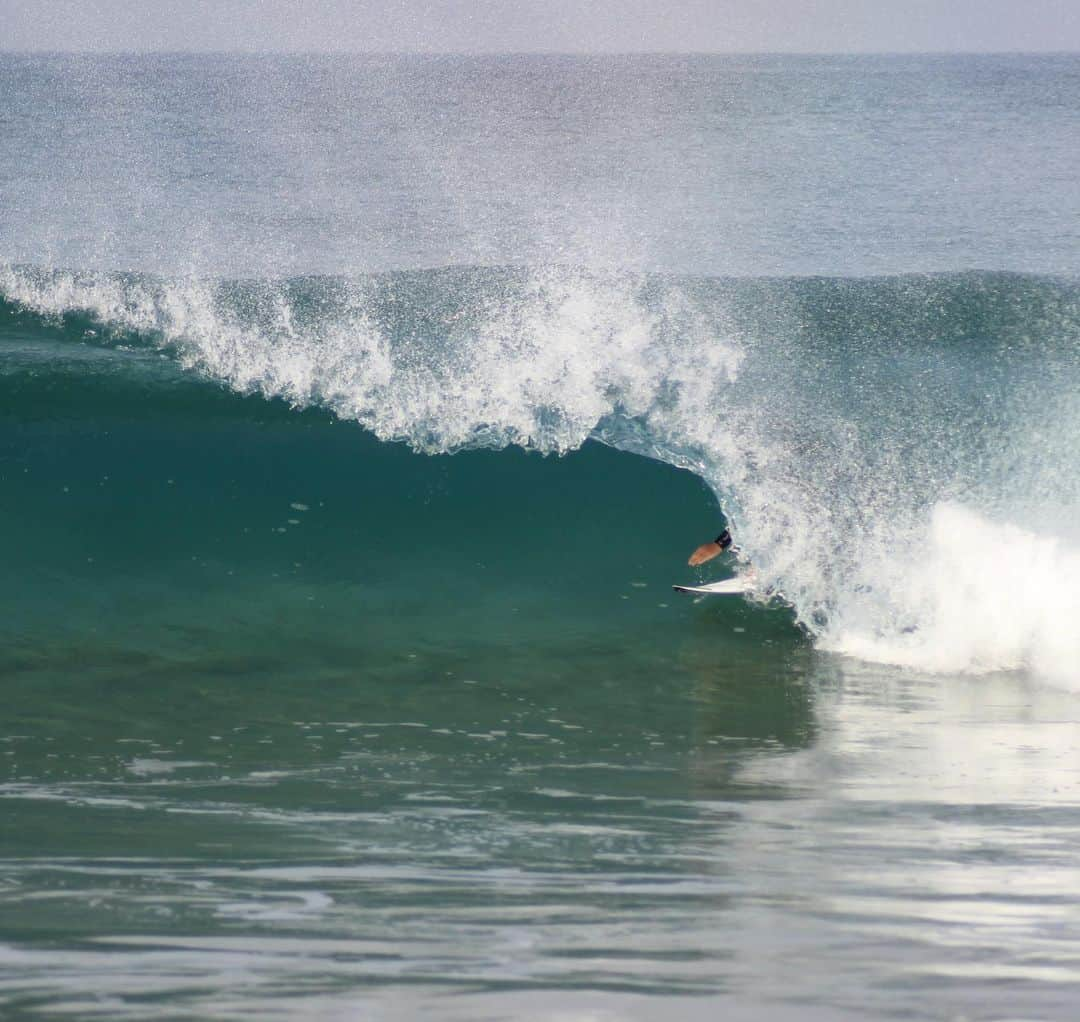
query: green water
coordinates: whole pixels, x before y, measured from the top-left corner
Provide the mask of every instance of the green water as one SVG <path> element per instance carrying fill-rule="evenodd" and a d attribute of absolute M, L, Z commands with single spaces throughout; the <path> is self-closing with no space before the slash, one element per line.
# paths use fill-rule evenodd
<path fill-rule="evenodd" d="M 815 653 L 784 611 L 729 600 L 696 603 L 669 591 L 689 547 L 717 528 L 713 499 L 691 474 L 593 444 L 563 460 L 511 452 L 428 458 L 373 441 L 356 427 L 225 394 L 195 430 L 163 394 L 150 421 L 124 411 L 92 428 L 57 411 L 80 404 L 74 383 L 60 404 L 19 424 L 21 458 L 4 464 L 6 535 L 23 537 L 8 558 L 25 584 L 5 620 L 0 920 L 4 1017 L 155 1018 L 663 1018 L 677 995 L 682 1017 L 817 1018 L 1065 1017 L 1077 983 L 1078 697 L 1012 678 L 930 679 Z M 47 513 L 29 496 L 55 491 Z"/>

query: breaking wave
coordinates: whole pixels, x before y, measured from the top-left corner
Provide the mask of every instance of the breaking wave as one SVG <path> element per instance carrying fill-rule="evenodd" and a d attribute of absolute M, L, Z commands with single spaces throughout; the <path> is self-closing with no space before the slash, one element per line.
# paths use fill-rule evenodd
<path fill-rule="evenodd" d="M 1080 471 L 1080 284 L 1065 279 L 995 273 L 866 278 L 717 279 L 600 272 L 555 264 L 539 268 L 453 268 L 341 278 L 230 281 L 0 267 L 0 374 L 10 401 L 39 400 L 41 375 L 80 352 L 111 353 L 117 372 L 150 373 L 160 357 L 238 392 L 282 399 L 297 408 L 320 407 L 424 453 L 514 445 L 547 453 L 571 452 L 589 438 L 694 471 L 711 486 L 762 583 L 786 594 L 800 622 L 824 649 L 923 670 L 973 672 L 1027 670 L 1065 684 L 1080 685 Z M 612 493 L 612 503 L 634 501 L 634 493 Z"/>

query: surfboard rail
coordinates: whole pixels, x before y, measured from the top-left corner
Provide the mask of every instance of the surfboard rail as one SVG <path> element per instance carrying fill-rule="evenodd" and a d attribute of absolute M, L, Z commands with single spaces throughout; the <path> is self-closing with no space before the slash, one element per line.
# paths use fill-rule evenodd
<path fill-rule="evenodd" d="M 756 587 L 756 577 L 752 572 L 726 579 L 700 585 L 688 585 L 672 584 L 673 591 L 697 595 L 744 595 L 753 591 Z"/>

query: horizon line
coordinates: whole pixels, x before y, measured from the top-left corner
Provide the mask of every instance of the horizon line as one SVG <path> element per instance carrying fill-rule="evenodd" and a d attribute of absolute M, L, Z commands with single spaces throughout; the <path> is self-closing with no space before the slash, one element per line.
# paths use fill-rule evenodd
<path fill-rule="evenodd" d="M 265 56 L 312 56 L 507 57 L 558 56 L 567 57 L 708 56 L 741 57 L 907 57 L 930 56 L 1080 56 L 1080 49 L 994 50 L 957 49 L 947 50 L 713 50 L 556 50 L 438 50 L 364 49 L 243 49 L 235 48 L 213 49 L 208 48 L 186 49 L 153 48 L 137 49 L 104 49 L 10 48 L 0 47 L 0 55 L 21 56 Z"/>

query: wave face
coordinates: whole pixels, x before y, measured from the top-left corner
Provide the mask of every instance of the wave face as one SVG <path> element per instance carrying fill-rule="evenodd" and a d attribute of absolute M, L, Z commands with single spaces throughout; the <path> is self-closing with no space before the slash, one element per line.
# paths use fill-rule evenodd
<path fill-rule="evenodd" d="M 41 401 L 43 378 L 83 352 L 111 352 L 110 373 L 126 378 L 162 372 L 162 359 L 242 393 L 280 399 L 297 409 L 316 407 L 426 453 L 515 446 L 546 453 L 570 452 L 591 439 L 696 472 L 711 486 L 764 586 L 780 589 L 815 642 L 825 649 L 923 670 L 971 672 L 1027 670 L 1066 684 L 1078 680 L 1080 592 L 1080 285 L 1063 279 L 992 272 L 871 278 L 722 279 L 605 272 L 565 266 L 452 269 L 273 280 L 178 279 L 9 265 L 0 271 L 0 330 L 8 351 L 4 385 L 11 403 Z M 638 499 L 631 488 L 609 494 L 615 509 Z"/>

